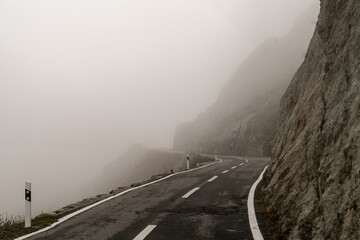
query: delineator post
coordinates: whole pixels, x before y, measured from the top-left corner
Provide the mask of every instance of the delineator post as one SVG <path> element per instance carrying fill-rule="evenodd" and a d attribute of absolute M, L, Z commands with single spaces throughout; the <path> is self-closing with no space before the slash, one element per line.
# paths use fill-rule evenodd
<path fill-rule="evenodd" d="M 25 228 L 31 227 L 31 183 L 30 181 L 26 181 L 25 184 Z"/>

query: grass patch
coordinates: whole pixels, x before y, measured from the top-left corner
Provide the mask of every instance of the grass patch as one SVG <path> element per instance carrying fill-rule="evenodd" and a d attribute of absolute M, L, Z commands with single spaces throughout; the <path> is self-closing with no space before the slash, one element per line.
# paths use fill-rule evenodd
<path fill-rule="evenodd" d="M 32 227 L 28 228 L 24 228 L 24 222 L 12 224 L 8 224 L 3 226 L 0 226 L 0 239 L 4 240 L 8 240 L 16 238 L 36 231 L 45 227 L 49 226 L 57 220 L 55 216 L 48 214 L 42 214 L 32 219 Z"/>

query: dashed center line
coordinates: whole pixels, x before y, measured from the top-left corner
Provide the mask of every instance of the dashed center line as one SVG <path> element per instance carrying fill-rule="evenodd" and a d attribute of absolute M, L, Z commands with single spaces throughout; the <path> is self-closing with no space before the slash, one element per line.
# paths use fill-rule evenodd
<path fill-rule="evenodd" d="M 133 240 L 142 240 L 155 228 L 156 228 L 157 225 L 148 225 L 145 229 L 136 236 Z"/>
<path fill-rule="evenodd" d="M 230 170 L 226 170 L 222 172 L 223 174 L 228 172 Z"/>
<path fill-rule="evenodd" d="M 238 166 L 234 166 L 230 169 L 234 169 Z"/>
<path fill-rule="evenodd" d="M 219 176 L 215 176 L 213 177 L 206 182 L 211 182 L 217 178 Z"/>
<path fill-rule="evenodd" d="M 197 187 L 193 189 L 189 191 L 189 192 L 182 196 L 182 198 L 187 198 L 192 194 L 201 188 L 199 187 Z"/>
<path fill-rule="evenodd" d="M 240 163 L 239 166 L 245 165 L 244 164 L 244 163 Z"/>

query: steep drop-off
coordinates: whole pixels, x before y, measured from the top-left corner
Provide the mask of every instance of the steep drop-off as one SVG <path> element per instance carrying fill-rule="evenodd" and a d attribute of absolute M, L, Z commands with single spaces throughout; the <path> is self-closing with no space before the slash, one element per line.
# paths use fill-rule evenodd
<path fill-rule="evenodd" d="M 118 187 L 124 186 L 150 179 L 152 176 L 161 174 L 170 173 L 172 169 L 175 172 L 185 169 L 185 154 L 181 152 L 168 151 L 164 150 L 151 149 L 143 147 L 139 144 L 136 144 L 129 148 L 125 154 L 105 167 L 102 174 L 95 178 L 92 183 L 94 194 L 114 189 Z"/>
<path fill-rule="evenodd" d="M 177 129 L 174 141 L 174 149 L 191 152 L 201 152 L 210 153 L 216 150 L 222 154 L 231 154 L 257 156 L 270 156 L 273 140 L 276 130 L 280 99 L 298 67 L 303 60 L 309 42 L 314 29 L 314 23 L 319 9 L 315 6 L 300 17 L 286 36 L 281 39 L 270 39 L 256 49 L 238 69 L 231 80 L 224 87 L 214 105 L 192 122 L 179 125 Z"/>
<path fill-rule="evenodd" d="M 303 63 L 297 72 L 281 100 L 279 127 L 276 137 L 276 144 L 272 162 L 266 172 L 262 192 L 267 210 L 273 214 L 272 218 L 277 224 L 272 233 L 278 233 L 287 239 L 360 239 L 360 84 L 360 0 L 322 0 L 319 18 L 314 35 Z"/>

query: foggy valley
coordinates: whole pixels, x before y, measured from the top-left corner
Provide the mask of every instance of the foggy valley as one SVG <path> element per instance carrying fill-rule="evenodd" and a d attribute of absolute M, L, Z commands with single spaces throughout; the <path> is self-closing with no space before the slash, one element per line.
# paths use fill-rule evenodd
<path fill-rule="evenodd" d="M 31 218 L 44 213 L 54 214 L 47 225 L 59 221 L 48 231 L 26 239 L 145 239 L 207 239 L 264 239 L 317 239 L 355 239 L 360 236 L 357 206 L 359 198 L 356 180 L 359 169 L 359 79 L 359 3 L 355 0 L 345 1 L 317 0 L 205 0 L 185 1 L 145 0 L 101 1 L 96 0 L 48 1 L 0 0 L 0 235 L 0 239 L 13 239 L 40 229 L 37 225 L 10 233 L 1 219 L 16 216 L 24 217 L 24 182 L 31 181 Z M 261 217 L 253 222 L 249 206 L 250 197 L 254 198 L 256 211 Z M 185 230 L 172 238 L 167 231 L 183 224 Z M 200 182 L 212 183 L 218 181 L 217 187 L 209 188 Z M 62 224 L 68 214 L 76 216 Z M 335 193 L 329 193 L 336 185 L 340 190 Z M 337 211 L 337 217 L 325 209 Z M 91 210 L 82 210 L 86 206 L 91 206 Z"/>
<path fill-rule="evenodd" d="M 163 1 L 130 1 L 102 3 L 98 1 L 53 2 L 41 1 L 30 3 L 23 1 L 1 1 L 1 58 L 1 140 L 1 184 L 0 213 L 23 214 L 22 196 L 24 180 L 32 180 L 34 188 L 34 202 L 39 202 L 35 212 L 49 211 L 80 198 L 88 197 L 88 190 L 82 191 L 78 188 L 101 172 L 103 167 L 120 157 L 128 147 L 138 142 L 147 147 L 157 147 L 172 148 L 172 140 L 177 124 L 194 119 L 199 112 L 203 111 L 215 100 L 219 90 L 229 79 L 242 60 L 264 39 L 285 34 L 298 15 L 315 1 L 309 1 L 302 3 L 278 1 L 276 5 L 287 4 L 292 11 L 286 14 L 287 9 L 274 9 L 273 15 L 275 19 L 269 17 L 257 22 L 250 13 L 241 16 L 247 4 L 253 12 L 261 2 L 251 4 L 233 1 L 223 4 L 219 0 L 208 3 L 204 1 L 187 2 L 177 1 L 170 3 Z M 266 21 L 271 20 L 279 26 L 271 32 L 265 28 L 274 25 Z M 253 28 L 242 21 L 253 22 Z M 261 29 L 255 30 L 257 24 Z"/>

